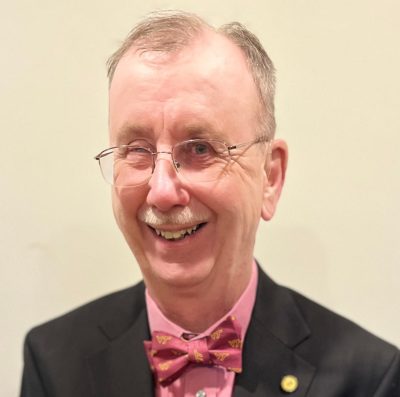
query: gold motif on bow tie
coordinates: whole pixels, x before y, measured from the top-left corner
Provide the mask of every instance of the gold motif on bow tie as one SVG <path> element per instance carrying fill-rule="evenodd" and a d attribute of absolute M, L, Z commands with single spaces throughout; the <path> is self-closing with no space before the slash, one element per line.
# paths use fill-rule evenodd
<path fill-rule="evenodd" d="M 201 353 L 196 350 L 194 350 L 194 357 L 196 362 L 198 363 L 203 362 L 204 359 L 202 353 Z"/>
<path fill-rule="evenodd" d="M 171 336 L 163 335 L 156 335 L 156 340 L 157 338 L 158 343 L 163 344 L 165 344 L 173 338 Z"/>
<path fill-rule="evenodd" d="M 229 370 L 236 373 L 241 373 L 242 371 L 242 369 L 240 368 L 235 368 L 229 367 L 228 370 Z"/>
<path fill-rule="evenodd" d="M 239 339 L 234 339 L 229 341 L 228 340 L 229 345 L 233 348 L 237 348 L 241 349 L 242 347 L 242 341 Z"/>
<path fill-rule="evenodd" d="M 211 353 L 216 357 L 216 359 L 219 361 L 223 362 L 230 354 L 227 352 L 213 352 L 215 353 Z"/>
<path fill-rule="evenodd" d="M 211 339 L 216 340 L 220 339 L 221 335 L 223 331 L 223 329 L 219 329 L 210 334 Z"/>
<path fill-rule="evenodd" d="M 158 366 L 161 371 L 167 371 L 170 367 L 172 363 L 171 361 L 167 361 L 164 363 L 160 363 L 159 366 Z"/>

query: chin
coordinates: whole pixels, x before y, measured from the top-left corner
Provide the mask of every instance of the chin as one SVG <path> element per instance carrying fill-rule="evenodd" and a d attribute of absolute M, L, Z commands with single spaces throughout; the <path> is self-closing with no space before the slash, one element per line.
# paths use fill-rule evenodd
<path fill-rule="evenodd" d="M 192 288 L 206 282 L 213 270 L 213 261 L 202 261 L 194 264 L 193 261 L 183 262 L 167 262 L 157 259 L 152 258 L 145 261 L 149 264 L 147 269 L 142 268 L 143 275 L 147 283 L 158 285 L 170 286 L 177 288 Z"/>

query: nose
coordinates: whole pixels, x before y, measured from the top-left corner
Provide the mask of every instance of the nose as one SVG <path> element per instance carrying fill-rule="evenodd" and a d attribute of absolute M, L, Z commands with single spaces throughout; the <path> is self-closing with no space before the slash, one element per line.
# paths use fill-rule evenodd
<path fill-rule="evenodd" d="M 149 187 L 149 191 L 147 197 L 147 204 L 156 208 L 161 211 L 166 212 L 177 206 L 187 206 L 190 200 L 190 196 L 184 185 L 182 183 L 172 163 L 171 155 L 166 157 L 159 154 L 156 159 L 154 171 L 148 183 Z"/>

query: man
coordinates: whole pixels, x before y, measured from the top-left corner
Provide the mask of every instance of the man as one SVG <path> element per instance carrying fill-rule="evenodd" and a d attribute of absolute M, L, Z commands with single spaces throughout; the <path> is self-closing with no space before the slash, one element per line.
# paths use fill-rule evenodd
<path fill-rule="evenodd" d="M 114 214 L 118 224 L 142 271 L 144 283 L 93 302 L 31 331 L 26 340 L 22 396 L 86 397 L 165 396 L 280 396 L 286 394 L 301 396 L 400 397 L 400 355 L 397 349 L 296 293 L 277 285 L 263 273 L 253 259 L 255 236 L 260 217 L 267 222 L 273 217 L 284 181 L 287 159 L 287 144 L 274 138 L 274 68 L 257 38 L 239 24 L 233 23 L 216 30 L 194 15 L 182 13 L 160 13 L 149 17 L 135 28 L 109 62 L 109 113 L 110 147 L 97 155 L 104 178 L 112 184 Z"/>

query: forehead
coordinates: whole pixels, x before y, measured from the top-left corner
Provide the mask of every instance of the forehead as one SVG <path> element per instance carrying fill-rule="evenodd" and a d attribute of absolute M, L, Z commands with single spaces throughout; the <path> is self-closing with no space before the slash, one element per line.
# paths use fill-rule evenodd
<path fill-rule="evenodd" d="M 156 130 L 182 127 L 188 124 L 185 128 L 193 130 L 212 127 L 216 130 L 223 130 L 227 128 L 226 122 L 244 128 L 243 124 L 254 124 L 259 108 L 259 103 L 257 91 L 244 56 L 239 48 L 226 38 L 213 32 L 206 32 L 182 50 L 170 53 L 154 52 L 139 52 L 135 47 L 129 50 L 120 61 L 116 69 L 109 93 L 110 131 L 112 135 L 131 128 L 136 131 L 141 129 Z"/>

